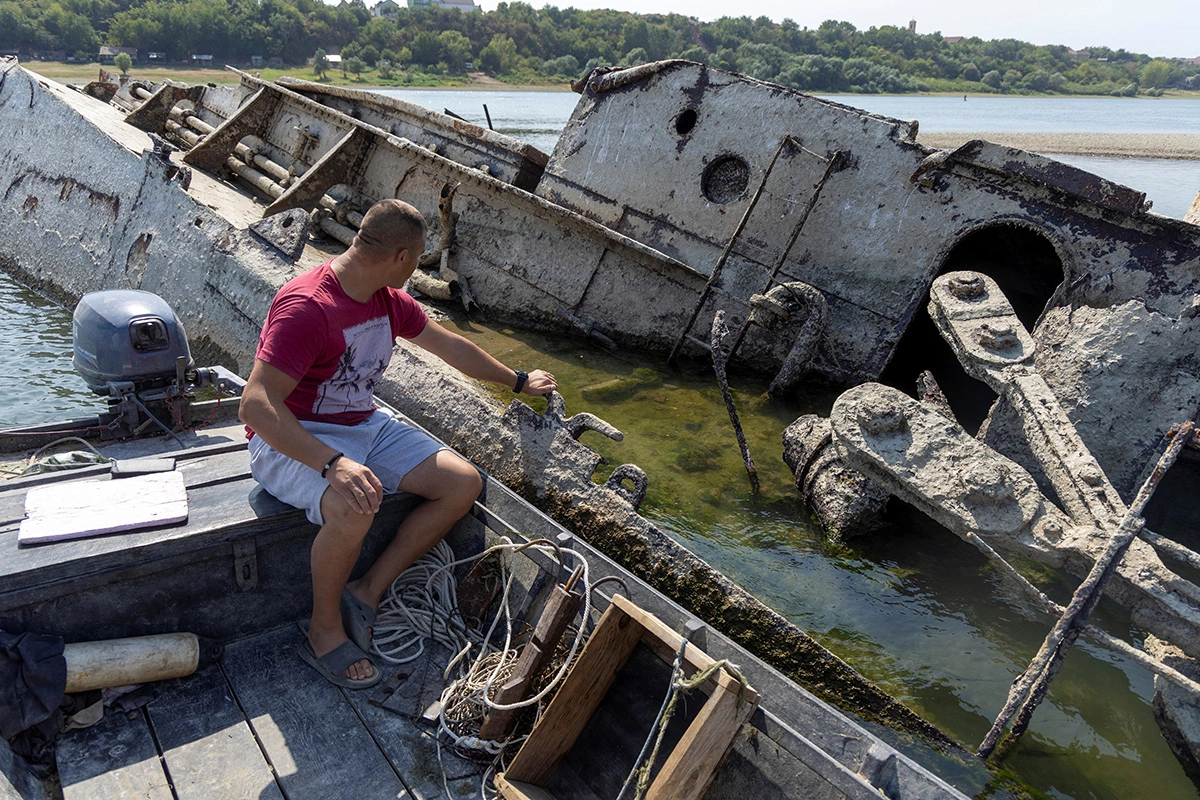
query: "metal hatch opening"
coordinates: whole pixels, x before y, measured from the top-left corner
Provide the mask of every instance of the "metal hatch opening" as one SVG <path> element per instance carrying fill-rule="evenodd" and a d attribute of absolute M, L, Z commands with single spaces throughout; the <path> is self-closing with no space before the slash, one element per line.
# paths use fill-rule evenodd
<path fill-rule="evenodd" d="M 978 229 L 965 236 L 949 253 L 936 275 L 959 270 L 974 270 L 993 278 L 1009 300 L 1022 324 L 1031 331 L 1065 276 L 1062 261 L 1050 240 L 1036 230 L 1014 224 L 1000 224 Z M 912 395 L 918 377 L 924 369 L 932 372 L 961 424 L 972 436 L 977 432 L 996 397 L 986 385 L 967 376 L 963 371 L 949 345 L 941 338 L 927 312 L 929 297 L 926 293 L 909 327 L 902 337 L 881 377 L 882 382 Z"/>

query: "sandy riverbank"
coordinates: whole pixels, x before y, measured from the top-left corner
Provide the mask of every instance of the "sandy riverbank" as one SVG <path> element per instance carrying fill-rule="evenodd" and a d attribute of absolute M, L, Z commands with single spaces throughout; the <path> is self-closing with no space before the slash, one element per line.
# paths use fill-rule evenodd
<path fill-rule="evenodd" d="M 928 146 L 942 148 L 954 148 L 972 139 L 980 139 L 1037 153 L 1071 155 L 1200 160 L 1200 134 L 1049 133 L 920 133 L 917 141 Z"/>

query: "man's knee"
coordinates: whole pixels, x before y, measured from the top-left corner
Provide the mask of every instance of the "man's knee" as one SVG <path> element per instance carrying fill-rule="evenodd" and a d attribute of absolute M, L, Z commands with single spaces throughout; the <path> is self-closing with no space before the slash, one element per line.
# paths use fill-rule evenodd
<path fill-rule="evenodd" d="M 371 513 L 363 514 L 356 511 L 340 496 L 331 488 L 326 490 L 321 501 L 321 509 L 324 522 L 322 530 L 356 545 L 361 543 L 369 530 L 375 515 Z"/>
<path fill-rule="evenodd" d="M 478 498 L 483 488 L 481 475 L 473 465 L 454 454 L 449 453 L 450 457 L 447 461 L 445 473 L 449 489 L 448 493 L 453 495 L 469 506 Z"/>
<path fill-rule="evenodd" d="M 474 466 L 449 450 L 442 450 L 431 456 L 407 474 L 401 482 L 399 489 L 433 500 L 459 499 L 468 509 L 482 491 L 482 478 Z"/>

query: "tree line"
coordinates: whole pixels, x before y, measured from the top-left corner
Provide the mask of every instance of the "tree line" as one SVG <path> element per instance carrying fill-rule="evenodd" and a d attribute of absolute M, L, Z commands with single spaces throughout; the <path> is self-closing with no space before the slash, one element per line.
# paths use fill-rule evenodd
<path fill-rule="evenodd" d="M 362 0 L 332 6 L 313 0 L 0 0 L 0 51 L 64 52 L 81 61 L 95 58 L 101 44 L 165 53 L 170 60 L 183 61 L 200 52 L 229 63 L 248 64 L 255 55 L 293 66 L 310 64 L 316 55 L 341 54 L 343 67 L 359 74 L 374 70 L 385 83 L 411 74 L 460 75 L 473 67 L 514 83 L 572 79 L 597 66 L 625 66 L 651 60 L 685 58 L 807 91 L 880 93 L 927 91 L 1096 94 L 1160 94 L 1165 89 L 1200 89 L 1200 65 L 1095 46 L 1086 57 L 1059 45 L 1038 46 L 1013 39 L 948 38 L 888 25 L 860 30 L 848 22 L 829 20 L 812 30 L 787 19 L 778 24 L 766 17 L 725 17 L 708 23 L 677 14 L 644 15 L 608 10 L 537 8 L 523 2 L 501 2 L 495 11 L 470 13 L 434 8 L 400 8 L 393 18 L 374 17 Z M 318 58 L 313 68 L 329 66 Z"/>

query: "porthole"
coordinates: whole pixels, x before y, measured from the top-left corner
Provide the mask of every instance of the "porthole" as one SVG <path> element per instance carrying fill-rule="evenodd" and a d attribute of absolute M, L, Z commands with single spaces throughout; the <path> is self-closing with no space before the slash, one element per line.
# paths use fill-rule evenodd
<path fill-rule="evenodd" d="M 682 136 L 690 133 L 695 126 L 697 121 L 697 114 L 694 108 L 686 108 L 677 117 L 675 123 L 676 133 Z"/>
<path fill-rule="evenodd" d="M 735 201 L 743 195 L 749 183 L 749 166 L 743 159 L 737 156 L 727 155 L 718 158 L 711 162 L 704 171 L 701 184 L 702 192 L 707 199 L 714 203 L 725 204 Z"/>

